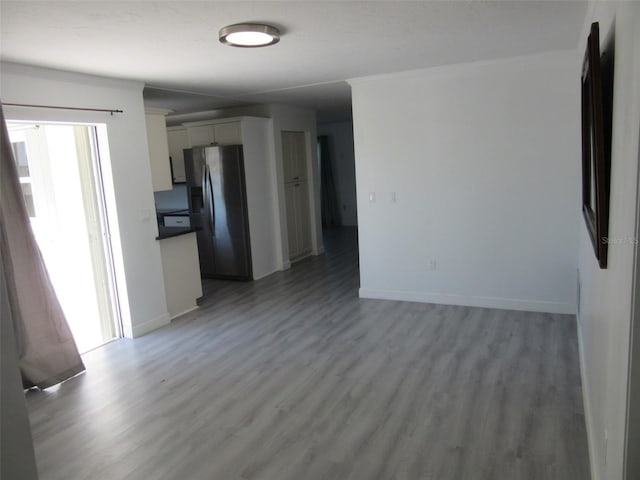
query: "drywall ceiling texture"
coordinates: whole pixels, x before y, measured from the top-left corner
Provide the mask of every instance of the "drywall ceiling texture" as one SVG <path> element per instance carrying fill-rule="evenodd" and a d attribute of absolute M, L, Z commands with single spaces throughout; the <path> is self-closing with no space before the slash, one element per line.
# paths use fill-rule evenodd
<path fill-rule="evenodd" d="M 352 80 L 362 297 L 370 297 L 575 314 L 579 180 L 578 161 L 580 154 L 578 68 L 574 51 L 570 51 Z"/>
<path fill-rule="evenodd" d="M 142 84 L 138 82 L 126 82 L 3 63 L 0 70 L 0 95 L 3 102 L 42 105 L 56 105 L 119 109 L 124 111 L 112 116 L 107 113 L 5 107 L 6 120 L 21 120 L 101 124 L 106 125 L 108 144 L 100 145 L 101 151 L 110 161 L 104 162 L 105 190 L 108 206 L 116 206 L 108 210 L 116 268 L 116 276 L 125 332 L 126 336 L 138 336 L 169 322 L 166 304 L 159 246 L 155 238 L 157 234 L 145 123 L 145 117 L 142 99 Z"/>
<path fill-rule="evenodd" d="M 579 325 L 585 409 L 591 454 L 593 480 L 623 480 L 623 472 L 627 401 L 627 377 L 629 370 L 629 340 L 631 330 L 633 271 L 637 246 L 634 242 L 637 230 L 638 160 L 640 125 L 640 39 L 640 5 L 636 2 L 596 2 L 585 26 L 582 45 L 576 56 L 582 60 L 590 22 L 599 21 L 601 48 L 609 43 L 611 36 L 615 41 L 615 53 L 609 238 L 615 239 L 608 247 L 608 265 L 606 270 L 600 270 L 584 222 L 580 218 L 579 237 L 580 243 L 579 266 L 581 287 Z M 638 452 L 630 452 L 630 455 L 637 456 Z M 639 477 L 628 476 L 628 480 Z"/>
<path fill-rule="evenodd" d="M 194 102 L 193 94 L 207 94 L 213 97 L 201 99 L 204 107 L 195 109 L 221 108 L 240 103 L 282 103 L 334 113 L 348 111 L 350 100 L 347 78 L 441 65 L 538 53 L 553 50 L 575 48 L 585 12 L 586 2 L 510 1 L 439 2 L 433 1 L 267 2 L 194 2 L 174 1 L 152 2 L 38 2 L 4 1 L 0 3 L 0 37 L 3 60 L 79 72 L 143 81 L 149 86 L 172 90 L 177 99 L 184 91 L 187 107 Z M 216 34 L 222 26 L 246 21 L 266 21 L 282 29 L 282 39 L 277 45 L 264 49 L 237 49 L 220 44 Z M 164 94 L 156 92 L 149 93 L 150 105 L 165 106 L 154 102 Z M 177 102 L 172 105 L 183 111 Z"/>

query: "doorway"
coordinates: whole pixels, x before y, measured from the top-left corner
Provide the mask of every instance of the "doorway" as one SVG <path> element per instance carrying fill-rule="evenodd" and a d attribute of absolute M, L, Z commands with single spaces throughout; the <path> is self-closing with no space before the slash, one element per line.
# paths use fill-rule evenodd
<path fill-rule="evenodd" d="M 355 159 L 353 128 L 352 122 L 348 121 L 318 125 L 318 169 L 321 173 L 321 183 L 323 210 L 323 226 L 329 228 L 333 226 L 348 227 L 357 227 L 357 205 Z"/>
<path fill-rule="evenodd" d="M 81 354 L 123 335 L 116 293 L 109 231 L 105 205 L 96 127 L 90 125 L 9 123 L 8 128 L 25 202 L 33 230 L 54 288 Z"/>

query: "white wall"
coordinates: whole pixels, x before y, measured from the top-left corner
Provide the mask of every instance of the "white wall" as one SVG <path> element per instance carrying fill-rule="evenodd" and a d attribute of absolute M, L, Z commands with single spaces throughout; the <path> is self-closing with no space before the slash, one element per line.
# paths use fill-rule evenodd
<path fill-rule="evenodd" d="M 324 135 L 328 137 L 332 168 L 340 214 L 341 225 L 350 226 L 357 225 L 356 183 L 355 174 L 355 162 L 353 138 L 353 122 L 338 122 L 318 125 L 318 135 Z"/>
<path fill-rule="evenodd" d="M 157 232 L 145 122 L 141 83 L 115 80 L 12 64 L 2 63 L 0 93 L 3 102 L 28 104 L 120 109 L 125 112 L 115 114 L 61 110 L 4 107 L 7 120 L 26 120 L 46 122 L 60 122 L 105 124 L 109 142 L 101 144 L 101 154 L 110 161 L 105 163 L 105 183 L 107 199 L 116 206 L 110 212 L 116 270 L 125 334 L 130 337 L 140 335 L 169 322 L 165 296 L 159 245 L 155 239 Z"/>
<path fill-rule="evenodd" d="M 578 220 L 580 135 L 579 124 L 578 62 L 573 51 L 489 62 L 449 66 L 352 80 L 360 255 L 361 296 L 565 313 L 576 312 L 577 224 Z M 375 202 L 370 201 L 370 193 L 375 193 Z M 428 269 L 433 259 L 436 269 Z"/>
<path fill-rule="evenodd" d="M 584 222 L 581 217 L 579 229 L 579 272 L 581 285 L 579 327 L 583 380 L 583 389 L 592 464 L 593 480 L 619 480 L 623 478 L 625 423 L 631 318 L 633 267 L 638 246 L 623 239 L 633 240 L 636 235 L 638 180 L 638 153 L 640 120 L 640 3 L 595 2 L 585 25 L 577 57 L 582 60 L 591 21 L 599 21 L 601 46 L 605 45 L 608 35 L 615 35 L 615 54 L 609 238 L 623 240 L 608 246 L 608 267 L 604 270 L 599 269 Z"/>
<path fill-rule="evenodd" d="M 249 222 L 253 279 L 260 279 L 282 268 L 282 263 L 280 259 L 280 248 L 278 224 L 274 219 L 277 215 L 278 208 L 277 201 L 277 192 L 275 184 L 275 162 L 273 155 L 272 122 L 266 119 L 245 117 L 242 124 L 243 147 L 245 156 L 246 191 Z M 266 147 L 268 152 L 263 152 Z"/>

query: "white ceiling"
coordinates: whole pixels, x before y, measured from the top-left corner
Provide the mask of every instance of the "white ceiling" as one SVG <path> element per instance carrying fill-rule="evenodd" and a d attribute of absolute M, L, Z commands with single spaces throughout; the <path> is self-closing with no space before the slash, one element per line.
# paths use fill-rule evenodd
<path fill-rule="evenodd" d="M 350 116 L 350 91 L 345 79 L 367 75 L 471 61 L 532 54 L 553 50 L 577 48 L 587 4 L 582 1 L 335 1 L 262 1 L 202 2 L 184 1 L 102 2 L 2 1 L 0 5 L 0 53 L 2 60 L 112 77 L 145 81 L 145 103 L 185 112 L 252 103 L 277 102 L 319 109 L 319 121 L 339 120 Z M 279 27 L 283 35 L 279 44 L 263 49 L 240 49 L 218 43 L 217 32 L 223 25 L 243 22 L 265 22 Z"/>

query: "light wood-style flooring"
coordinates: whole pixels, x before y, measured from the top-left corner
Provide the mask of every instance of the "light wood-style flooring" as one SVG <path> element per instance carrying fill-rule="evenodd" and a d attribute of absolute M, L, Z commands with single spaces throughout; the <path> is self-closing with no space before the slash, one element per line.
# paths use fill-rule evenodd
<path fill-rule="evenodd" d="M 136 340 L 122 339 L 84 355 L 88 371 L 52 390 L 27 393 L 40 479 L 135 480 L 428 480 L 589 480 L 589 469 L 574 316 L 570 316 L 402 302 L 359 299 L 355 229 L 333 230 L 326 240 L 327 255 L 299 262 L 292 269 L 252 283 L 208 281 L 202 308 L 162 329 Z"/>

